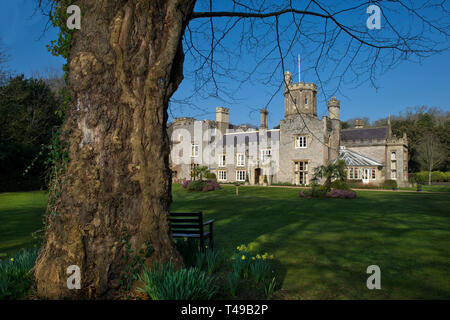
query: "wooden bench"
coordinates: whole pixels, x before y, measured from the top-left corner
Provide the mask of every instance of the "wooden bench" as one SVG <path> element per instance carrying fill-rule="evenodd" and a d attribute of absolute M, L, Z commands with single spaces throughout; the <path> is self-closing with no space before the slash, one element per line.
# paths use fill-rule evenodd
<path fill-rule="evenodd" d="M 200 249 L 204 251 L 205 245 L 205 239 L 209 237 L 209 243 L 212 250 L 213 248 L 213 224 L 215 220 L 213 219 L 203 223 L 203 217 L 202 212 L 185 213 L 181 212 L 170 212 L 169 223 L 170 221 L 170 230 L 173 238 L 195 238 L 200 240 Z"/>

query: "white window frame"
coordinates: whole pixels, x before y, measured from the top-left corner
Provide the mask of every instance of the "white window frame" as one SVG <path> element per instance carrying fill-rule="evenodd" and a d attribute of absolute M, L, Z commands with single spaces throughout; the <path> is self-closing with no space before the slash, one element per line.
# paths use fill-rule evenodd
<path fill-rule="evenodd" d="M 396 160 L 396 152 L 394 151 L 395 152 L 391 152 L 391 160 Z"/>
<path fill-rule="evenodd" d="M 353 180 L 354 178 L 354 168 L 352 167 L 348 169 L 349 175 L 349 180 Z"/>
<path fill-rule="evenodd" d="M 246 175 L 246 171 L 244 170 L 237 170 L 236 173 L 236 181 L 245 181 Z"/>
<path fill-rule="evenodd" d="M 237 153 L 237 165 L 238 167 L 242 167 L 245 166 L 245 154 L 243 153 Z"/>
<path fill-rule="evenodd" d="M 226 154 L 220 154 L 219 157 L 218 162 L 218 166 L 221 167 L 225 167 L 226 165 Z"/>
<path fill-rule="evenodd" d="M 217 173 L 217 177 L 219 181 L 227 181 L 227 171 L 225 170 L 218 170 Z"/>
<path fill-rule="evenodd" d="M 262 163 L 264 163 L 269 159 L 271 158 L 271 149 L 261 149 L 260 152 L 260 158 Z"/>
<path fill-rule="evenodd" d="M 199 155 L 199 145 L 194 143 L 192 144 L 191 145 L 191 157 L 198 157 Z"/>
<path fill-rule="evenodd" d="M 354 179 L 357 180 L 361 179 L 360 171 L 359 168 L 355 168 L 354 175 Z"/>
<path fill-rule="evenodd" d="M 305 135 L 298 135 L 296 136 L 295 137 L 295 148 L 298 149 L 300 148 L 301 149 L 307 148 L 307 136 Z"/>

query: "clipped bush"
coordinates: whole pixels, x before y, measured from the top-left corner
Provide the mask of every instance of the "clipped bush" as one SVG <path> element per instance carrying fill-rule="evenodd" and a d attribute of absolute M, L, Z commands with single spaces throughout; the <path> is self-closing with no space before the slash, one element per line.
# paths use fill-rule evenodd
<path fill-rule="evenodd" d="M 152 270 L 147 268 L 143 271 L 143 275 L 139 277 L 144 286 L 137 290 L 145 293 L 153 300 L 209 300 L 213 298 L 218 289 L 215 285 L 212 277 L 195 267 L 190 269 L 182 268 L 176 271 L 171 261 L 167 264 L 159 264 L 155 263 Z"/>
<path fill-rule="evenodd" d="M 321 198 L 326 196 L 327 192 L 325 189 L 317 188 L 312 187 L 311 189 L 304 189 L 301 191 L 300 192 L 300 197 L 305 198 Z"/>
<path fill-rule="evenodd" d="M 207 172 L 205 175 L 205 178 L 208 180 L 217 181 L 217 178 L 215 173 L 211 172 Z"/>
<path fill-rule="evenodd" d="M 397 182 L 394 180 L 387 180 L 383 182 L 382 187 L 391 189 L 396 188 L 398 188 Z"/>
<path fill-rule="evenodd" d="M 188 185 L 190 184 L 191 180 L 185 180 L 182 184 L 182 186 L 180 186 L 184 189 L 187 189 Z"/>

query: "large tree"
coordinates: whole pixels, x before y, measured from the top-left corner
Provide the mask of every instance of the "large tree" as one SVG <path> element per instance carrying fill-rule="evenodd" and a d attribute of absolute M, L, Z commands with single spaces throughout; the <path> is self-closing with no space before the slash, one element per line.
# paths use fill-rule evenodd
<path fill-rule="evenodd" d="M 182 262 L 169 233 L 167 215 L 171 201 L 171 183 L 169 165 L 169 140 L 166 129 L 169 100 L 183 79 L 184 50 L 198 59 L 199 91 L 211 84 L 215 95 L 221 91 L 216 76 L 231 74 L 217 58 L 217 52 L 232 53 L 222 42 L 237 25 L 242 24 L 242 37 L 240 43 L 255 50 L 267 44 L 269 61 L 275 67 L 270 77 L 276 77 L 282 88 L 284 60 L 299 37 L 310 38 L 318 45 L 316 71 L 320 73 L 320 66 L 327 61 L 341 67 L 341 73 L 352 72 L 357 78 L 367 73 L 367 79 L 372 79 L 380 63 L 390 66 L 409 56 L 425 56 L 438 51 L 439 42 L 432 38 L 419 38 L 408 30 L 395 30 L 385 11 L 386 31 L 381 38 L 368 33 L 364 19 L 358 22 L 353 21 L 353 11 L 364 17 L 366 8 L 373 3 L 383 6 L 395 5 L 399 10 L 422 22 L 424 29 L 418 33 L 445 33 L 438 23 L 426 19 L 419 11 L 430 5 L 415 8 L 406 1 L 362 1 L 346 6 L 333 7 L 322 1 L 308 1 L 295 5 L 291 2 L 230 1 L 229 5 L 221 4 L 222 11 L 214 10 L 212 1 L 197 4 L 200 11 L 194 12 L 195 0 L 81 0 L 72 2 L 82 10 L 82 28 L 73 34 L 68 59 L 68 78 L 70 89 L 70 103 L 63 129 L 62 140 L 69 143 L 67 168 L 61 171 L 49 205 L 52 209 L 47 222 L 47 231 L 35 269 L 36 284 L 39 295 L 51 298 L 98 298 L 111 297 L 119 288 L 129 268 L 131 258 L 150 250 L 151 254 L 144 257 L 145 264 L 172 259 L 179 266 Z M 66 268 L 75 264 L 81 268 L 82 285 L 80 290 L 68 290 L 66 286 Z M 337 41 L 345 44 L 337 54 L 332 49 Z M 193 41 L 196 35 L 201 44 L 208 46 L 202 49 Z M 284 41 L 288 30 L 292 31 L 290 41 Z M 269 38 L 262 30 L 268 31 L 274 41 L 266 42 Z M 312 19 L 302 26 L 304 17 Z"/>

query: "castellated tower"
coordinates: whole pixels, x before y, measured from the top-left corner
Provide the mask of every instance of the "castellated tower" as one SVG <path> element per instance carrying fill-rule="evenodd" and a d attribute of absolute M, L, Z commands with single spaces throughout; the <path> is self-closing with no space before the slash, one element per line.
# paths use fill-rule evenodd
<path fill-rule="evenodd" d="M 292 83 L 292 74 L 288 71 L 284 73 L 285 88 L 284 92 L 285 100 L 285 118 L 294 115 L 301 113 L 302 114 L 307 114 L 313 116 L 317 116 L 317 86 L 313 83 L 302 82 L 296 83 Z"/>
<path fill-rule="evenodd" d="M 216 115 L 217 129 L 224 135 L 229 127 L 229 109 L 227 108 L 221 107 L 217 107 L 216 110 Z"/>

